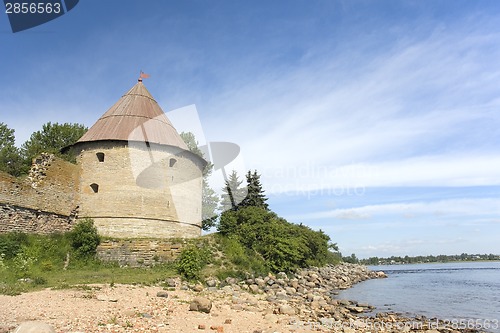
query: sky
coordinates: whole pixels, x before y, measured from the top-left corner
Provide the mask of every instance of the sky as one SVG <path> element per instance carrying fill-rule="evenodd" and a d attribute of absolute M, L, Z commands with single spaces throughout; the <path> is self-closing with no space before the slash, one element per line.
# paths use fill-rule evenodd
<path fill-rule="evenodd" d="M 288 220 L 325 231 L 345 255 L 356 254 L 359 258 L 431 254 L 500 253 L 500 40 L 500 5 L 499 1 L 319 1 L 248 1 L 82 0 L 72 11 L 43 25 L 17 33 L 11 31 L 6 13 L 0 13 L 0 120 L 15 130 L 17 146 L 48 122 L 92 124 L 135 84 L 141 70 L 151 75 L 143 82 L 180 132 L 194 126 L 200 143 L 223 141 L 235 143 L 241 148 L 240 155 L 224 170 L 258 170 L 269 200 L 270 208 Z M 211 183 L 220 187 L 220 177 Z M 183 114 L 192 118 L 183 122 Z"/>

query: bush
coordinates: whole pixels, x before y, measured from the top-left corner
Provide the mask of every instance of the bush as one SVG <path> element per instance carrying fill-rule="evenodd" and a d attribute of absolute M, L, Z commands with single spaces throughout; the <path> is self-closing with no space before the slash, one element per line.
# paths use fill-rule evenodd
<path fill-rule="evenodd" d="M 6 260 L 13 259 L 17 254 L 21 252 L 22 246 L 28 243 L 28 238 L 27 234 L 16 232 L 9 233 L 0 235 L 0 254 L 3 254 Z"/>
<path fill-rule="evenodd" d="M 225 249 L 232 249 L 233 255 L 227 256 L 236 264 L 242 265 L 250 253 L 254 252 L 252 257 L 260 257 L 264 259 L 267 269 L 275 272 L 292 270 L 299 267 L 305 267 L 313 265 L 320 266 L 334 261 L 334 255 L 330 251 L 329 236 L 321 231 L 315 231 L 306 226 L 290 223 L 284 219 L 279 217 L 274 213 L 260 207 L 245 207 L 235 211 L 227 211 L 222 214 L 220 219 L 219 230 L 222 236 L 233 241 L 226 240 L 227 245 L 236 240 L 245 250 L 239 249 L 233 244 Z"/>
<path fill-rule="evenodd" d="M 96 253 L 98 245 L 100 244 L 100 237 L 92 219 L 85 219 L 80 221 L 69 234 L 71 246 L 74 250 L 77 257 L 86 259 L 94 257 Z"/>
<path fill-rule="evenodd" d="M 243 271 L 261 275 L 267 274 L 269 270 L 262 256 L 254 250 L 246 247 L 241 243 L 237 237 L 232 236 L 228 237 L 220 236 L 216 239 L 221 245 L 222 251 L 227 259 L 236 266 L 239 272 Z"/>
<path fill-rule="evenodd" d="M 43 285 L 47 284 L 47 280 L 43 277 L 39 276 L 35 276 L 33 279 L 33 284 L 36 285 Z"/>
<path fill-rule="evenodd" d="M 195 246 L 191 245 L 183 249 L 179 256 L 177 260 L 176 267 L 178 273 L 182 275 L 185 279 L 192 280 L 199 279 L 201 271 L 208 262 L 210 254 L 207 250 L 204 250 Z"/>

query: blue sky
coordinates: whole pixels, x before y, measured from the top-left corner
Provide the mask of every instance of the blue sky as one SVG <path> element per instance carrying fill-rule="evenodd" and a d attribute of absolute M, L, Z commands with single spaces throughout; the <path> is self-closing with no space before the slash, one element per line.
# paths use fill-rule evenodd
<path fill-rule="evenodd" d="M 5 14 L 0 14 L 0 120 L 15 129 L 19 145 L 46 122 L 76 122 L 91 126 L 122 94 L 135 84 L 140 69 L 152 76 L 145 84 L 166 112 L 189 106 L 197 110 L 206 141 L 232 141 L 241 146 L 241 155 L 230 168 L 259 170 L 273 210 L 290 220 L 326 230 L 344 254 L 356 253 L 360 257 L 402 255 L 472 253 L 500 253 L 500 87 L 500 3 L 493 1 L 237 1 L 85 0 L 64 16 L 36 28 L 13 34 Z"/>

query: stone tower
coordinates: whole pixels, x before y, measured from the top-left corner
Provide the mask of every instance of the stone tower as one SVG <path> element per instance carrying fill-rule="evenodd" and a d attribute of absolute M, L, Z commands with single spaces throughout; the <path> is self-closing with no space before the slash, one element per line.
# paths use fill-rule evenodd
<path fill-rule="evenodd" d="M 77 163 L 80 167 L 79 206 L 79 216 L 92 218 L 100 234 L 104 236 L 124 238 L 142 238 L 195 237 L 201 235 L 202 189 L 202 171 L 207 162 L 189 151 L 186 145 L 160 107 L 139 79 L 138 83 L 124 95 L 105 113 L 97 121 L 79 141 L 70 148 L 77 154 Z"/>

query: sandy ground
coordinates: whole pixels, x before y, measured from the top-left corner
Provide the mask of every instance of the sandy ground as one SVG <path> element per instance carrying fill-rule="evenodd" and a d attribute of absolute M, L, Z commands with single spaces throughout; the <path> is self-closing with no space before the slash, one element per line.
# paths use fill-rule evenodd
<path fill-rule="evenodd" d="M 236 332 L 240 333 L 269 332 L 296 332 L 305 330 L 295 328 L 289 324 L 293 318 L 283 315 L 274 315 L 266 301 L 262 301 L 251 295 L 239 295 L 235 298 L 230 294 L 212 292 L 205 295 L 214 301 L 210 314 L 189 311 L 189 302 L 195 297 L 204 293 L 199 294 L 192 291 L 177 290 L 168 292 L 169 298 L 156 297 L 158 291 L 162 291 L 162 287 L 149 287 L 122 285 L 112 287 L 103 285 L 91 290 L 70 289 L 66 290 L 45 290 L 14 296 L 0 295 L 0 331 L 8 332 L 24 321 L 41 321 L 49 324 L 58 332 L 169 332 Z M 245 297 L 250 298 L 244 302 Z"/>

